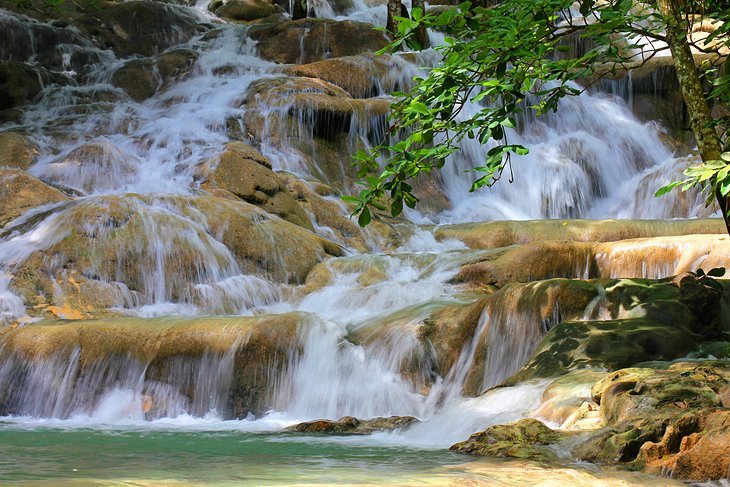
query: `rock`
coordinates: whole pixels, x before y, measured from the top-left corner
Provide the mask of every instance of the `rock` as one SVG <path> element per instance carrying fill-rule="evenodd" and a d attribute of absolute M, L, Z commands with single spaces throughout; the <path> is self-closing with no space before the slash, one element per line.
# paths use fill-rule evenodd
<path fill-rule="evenodd" d="M 124 195 L 88 198 L 75 202 L 46 224 L 46 230 L 56 238 L 20 263 L 11 282 L 11 289 L 28 303 L 46 304 L 62 308 L 70 303 L 98 314 L 96 307 L 135 307 L 162 301 L 193 305 L 212 313 L 227 314 L 239 312 L 242 306 L 252 306 L 249 299 L 227 291 L 226 280 L 240 274 L 253 274 L 284 283 L 301 283 L 314 266 L 329 255 L 343 255 L 340 247 L 300 227 L 287 222 L 245 202 L 206 196 L 189 197 Z M 253 286 L 250 291 L 258 300 L 273 292 L 264 280 L 241 282 L 237 286 Z M 46 309 L 29 309 L 28 313 L 44 315 Z M 157 287 L 160 282 L 166 283 L 164 288 Z"/>
<path fill-rule="evenodd" d="M 210 7 L 216 7 L 210 9 L 219 16 L 227 20 L 240 21 L 251 21 L 260 19 L 283 12 L 282 8 L 268 0 L 224 0 L 223 2 L 219 2 L 212 3 Z"/>
<path fill-rule="evenodd" d="M 168 50 L 157 56 L 156 61 L 157 69 L 164 85 L 168 85 L 175 81 L 183 80 L 188 75 L 199 56 L 197 52 L 191 49 L 183 48 L 175 48 L 177 49 Z"/>
<path fill-rule="evenodd" d="M 18 169 L 0 169 L 0 229 L 10 221 L 31 209 L 40 206 L 70 200 L 65 195 L 34 177 Z"/>
<path fill-rule="evenodd" d="M 245 201 L 261 208 L 286 220 L 312 231 L 314 229 L 305 211 L 287 191 L 284 183 L 271 169 L 271 164 L 266 158 L 253 148 L 241 142 L 228 143 L 223 153 L 204 163 L 200 170 L 200 177 L 205 180 L 201 185 L 202 189 L 211 190 L 220 189 L 225 190 Z"/>
<path fill-rule="evenodd" d="M 317 78 L 335 85 L 345 90 L 354 98 L 367 98 L 406 89 L 409 80 L 405 74 L 407 69 L 403 60 L 399 56 L 364 54 L 354 56 L 345 56 L 326 59 L 308 64 L 299 64 L 285 68 L 284 72 L 290 76 Z"/>
<path fill-rule="evenodd" d="M 434 372 L 445 378 L 458 360 L 463 348 L 474 335 L 489 299 L 481 295 L 471 303 L 447 306 L 436 311 L 425 320 L 419 331 L 420 338 L 433 347 L 435 359 Z M 480 392 L 481 383 L 477 384 L 468 380 L 464 387 L 464 393 L 468 395 L 475 395 Z"/>
<path fill-rule="evenodd" d="M 301 207 L 305 210 L 321 232 L 326 232 L 328 228 L 331 234 L 326 236 L 340 245 L 355 249 L 360 252 L 367 252 L 371 249 L 366 240 L 362 229 L 351 216 L 351 211 L 337 195 L 331 187 L 315 181 L 307 181 L 300 179 L 289 173 L 279 173 L 280 178 L 285 182 L 288 191 Z M 385 233 L 379 227 L 380 234 Z"/>
<path fill-rule="evenodd" d="M 560 434 L 552 430 L 539 421 L 531 418 L 508 424 L 493 426 L 481 432 L 475 433 L 467 440 L 451 446 L 450 450 L 455 452 L 481 456 L 491 456 L 526 459 L 540 461 L 550 461 L 555 459 L 555 454 L 545 446 L 557 443 L 561 438 Z"/>
<path fill-rule="evenodd" d="M 135 54 L 145 56 L 150 56 L 160 53 L 170 47 L 186 42 L 193 36 L 204 31 L 206 27 L 181 7 L 157 2 L 135 1 L 120 3 L 89 15 L 81 21 L 91 33 L 96 36 L 104 47 L 111 49 L 120 57 L 128 57 Z"/>
<path fill-rule="evenodd" d="M 286 147 L 287 152 L 296 151 L 292 157 L 299 157 L 313 177 L 331 186 L 337 191 L 342 191 L 354 181 L 356 174 L 351 162 L 353 153 L 364 145 L 362 141 L 384 130 L 390 102 L 384 99 L 354 99 L 342 89 L 330 83 L 313 78 L 282 78 L 260 80 L 251 84 L 244 102 L 245 114 L 244 122 L 247 138 L 274 148 Z"/>
<path fill-rule="evenodd" d="M 541 405 L 536 414 L 539 417 L 556 424 L 565 429 L 577 429 L 576 425 L 587 418 L 589 412 L 598 411 L 598 404 L 592 401 L 592 388 L 596 381 L 604 378 L 607 373 L 593 370 L 573 370 L 553 380 L 545 389 L 543 393 Z"/>
<path fill-rule="evenodd" d="M 648 468 L 649 472 L 669 471 L 674 478 L 699 481 L 705 481 L 710 480 L 721 481 L 726 478 L 730 469 L 730 411 L 724 410 L 711 413 L 702 422 L 703 430 L 679 438 L 679 450 L 669 462 L 659 462 L 666 465 L 666 470 L 662 469 Z M 666 443 L 667 434 L 662 440 Z M 670 452 L 674 448 L 667 448 Z M 643 448 L 642 451 L 649 450 Z"/>
<path fill-rule="evenodd" d="M 634 239 L 600 243 L 573 241 L 538 241 L 493 250 L 484 256 L 481 261 L 470 263 L 462 267 L 454 281 L 480 285 L 490 284 L 500 287 L 509 282 L 522 282 L 559 277 L 580 277 L 584 278 L 609 277 L 663 278 L 682 273 L 725 266 L 730 254 L 730 239 L 720 235 L 686 235 L 682 236 Z"/>
<path fill-rule="evenodd" d="M 78 70 L 102 60 L 103 53 L 98 50 L 94 42 L 85 36 L 68 21 L 48 22 L 49 17 L 62 18 L 78 17 L 78 4 L 68 10 L 60 3 L 51 9 L 45 3 L 33 8 L 22 9 L 22 14 L 13 13 L 5 9 L 8 5 L 0 5 L 3 10 L 0 14 L 0 59 L 7 61 L 26 62 L 48 70 L 57 72 Z M 27 15 L 36 15 L 41 17 L 41 22 L 31 18 Z"/>
<path fill-rule="evenodd" d="M 51 74 L 42 68 L 35 67 L 22 62 L 12 61 L 0 61 L 0 111 L 22 106 L 32 100 L 40 93 L 44 86 L 56 80 Z"/>
<path fill-rule="evenodd" d="M 378 51 L 390 43 L 385 35 L 370 24 L 347 20 L 341 21 L 322 19 L 307 18 L 305 19 L 283 22 L 270 25 L 253 26 L 249 31 L 249 35 L 258 42 L 259 54 L 266 59 L 282 64 L 305 64 L 326 59 Z"/>
<path fill-rule="evenodd" d="M 63 186 L 72 188 L 88 194 L 94 190 L 116 189 L 125 184 L 136 180 L 139 162 L 136 157 L 125 153 L 110 142 L 99 139 L 98 141 L 85 143 L 49 163 L 43 170 L 43 177 Z"/>
<path fill-rule="evenodd" d="M 8 167 L 26 170 L 34 164 L 39 153 L 38 147 L 24 136 L 14 132 L 0 132 L 0 167 Z"/>
<path fill-rule="evenodd" d="M 400 416 L 382 417 L 366 420 L 360 420 L 356 418 L 347 416 L 335 421 L 323 419 L 301 423 L 286 428 L 286 431 L 307 433 L 364 434 L 368 434 L 379 431 L 389 431 L 402 429 L 420 421 L 415 418 L 410 416 Z"/>
<path fill-rule="evenodd" d="M 211 400 L 218 399 L 217 412 L 226 418 L 244 418 L 249 414 L 261 414 L 273 407 L 272 397 L 293 353 L 301 347 L 297 328 L 307 322 L 307 315 L 293 313 L 256 317 L 223 317 L 121 318 L 71 322 L 43 321 L 12 329 L 6 327 L 1 331 L 4 345 L 0 354 L 5 365 L 19 373 L 0 376 L 0 414 L 23 413 L 23 393 L 33 380 L 33 374 L 26 373 L 47 364 L 77 364 L 79 374 L 66 378 L 77 385 L 74 394 L 63 396 L 55 389 L 59 384 L 46 383 L 45 388 L 34 384 L 54 399 L 65 396 L 66 402 L 51 401 L 47 410 L 35 411 L 40 415 L 49 416 L 53 414 L 55 404 L 61 408 L 61 416 L 74 414 L 74 404 L 96 404 L 102 395 L 118 386 L 119 374 L 136 373 L 134 383 L 149 395 L 150 406 L 146 415 L 148 419 L 169 417 L 182 412 L 174 407 L 187 407 L 189 414 L 204 415 L 212 405 Z M 201 367 L 211 367 L 211 361 L 217 366 L 230 367 L 230 378 L 200 377 Z M 220 387 L 225 395 L 216 399 L 216 387 Z M 72 362 L 74 353 L 78 353 L 78 362 Z M 226 354 L 230 355 L 230 362 L 226 363 Z M 216 379 L 225 381 L 216 386 Z M 176 400 L 177 404 L 166 404 Z"/>
<path fill-rule="evenodd" d="M 608 376 L 593 387 L 594 398 L 600 400 L 601 419 L 605 427 L 581 442 L 573 451 L 578 457 L 589 461 L 620 462 L 633 468 L 656 474 L 669 474 L 674 478 L 697 481 L 716 480 L 725 476 L 730 465 L 727 454 L 729 443 L 729 415 L 721 406 L 720 394 L 730 380 L 730 369 L 726 363 L 715 360 L 701 363 L 676 363 L 666 368 L 637 368 L 620 370 Z"/>
<path fill-rule="evenodd" d="M 656 360 L 671 360 L 685 356 L 688 352 L 698 349 L 701 342 L 715 337 L 719 331 L 719 322 L 703 323 L 704 318 L 698 317 L 688 305 L 681 302 L 679 286 L 669 280 L 659 281 L 637 280 L 619 280 L 615 281 L 596 281 L 604 291 L 593 309 L 601 318 L 592 321 L 590 317 L 583 317 L 581 321 L 565 321 L 552 326 L 528 362 L 509 382 L 513 383 L 533 377 L 553 377 L 563 374 L 567 370 L 586 368 L 621 369 L 642 362 Z M 707 289 L 708 294 L 714 295 L 715 290 Z M 707 336 L 698 334 L 701 329 Z"/>
<path fill-rule="evenodd" d="M 159 77 L 155 70 L 155 65 L 152 59 L 135 59 L 125 62 L 123 66 L 113 73 L 111 80 L 112 85 L 122 89 L 135 101 L 141 102 L 155 94 L 160 83 Z"/>
<path fill-rule="evenodd" d="M 440 226 L 435 233 L 436 239 L 459 239 L 473 249 L 489 249 L 546 240 L 589 242 L 610 242 L 628 239 L 699 234 L 726 234 L 724 224 L 721 219 L 661 220 L 625 220 L 544 220 L 522 221 L 494 221 Z"/>

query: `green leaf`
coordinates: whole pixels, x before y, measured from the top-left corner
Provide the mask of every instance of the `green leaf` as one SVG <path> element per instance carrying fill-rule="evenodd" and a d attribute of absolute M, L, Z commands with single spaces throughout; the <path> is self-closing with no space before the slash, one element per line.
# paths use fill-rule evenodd
<path fill-rule="evenodd" d="M 683 184 L 683 181 L 674 181 L 667 185 L 662 187 L 658 190 L 656 192 L 654 196 L 655 197 L 660 197 L 670 192 L 671 190 L 680 185 Z"/>
<path fill-rule="evenodd" d="M 358 219 L 358 223 L 361 227 L 365 227 L 366 226 L 370 223 L 371 219 L 371 215 L 370 211 L 368 207 L 364 207 L 360 213 Z"/>

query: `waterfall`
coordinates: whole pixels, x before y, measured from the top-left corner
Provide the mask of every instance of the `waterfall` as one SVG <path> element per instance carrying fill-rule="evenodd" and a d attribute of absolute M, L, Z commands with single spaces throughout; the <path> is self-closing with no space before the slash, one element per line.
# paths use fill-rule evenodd
<path fill-rule="evenodd" d="M 469 194 L 474 168 L 483 163 L 488 147 L 467 139 L 427 187 L 439 204 L 406 213 L 386 245 L 373 229 L 355 234 L 380 253 L 360 254 L 353 248 L 332 252 L 336 235 L 324 222 L 301 228 L 229 195 L 204 194 L 199 169 L 233 140 L 246 142 L 270 160 L 274 170 L 291 173 L 311 187 L 323 185 L 322 199 L 357 190 L 350 156 L 381 141 L 387 130 L 387 113 L 393 91 L 408 89 L 414 77 L 438 60 L 438 52 L 348 56 L 340 68 L 367 73 L 360 98 L 339 86 L 264 59 L 250 35 L 253 26 L 221 24 L 173 48 L 190 56 L 191 69 L 175 80 L 153 70 L 154 94 L 140 101 L 116 84 L 115 76 L 133 60 L 99 49 L 80 33 L 0 10 L 0 59 L 38 63 L 61 78 L 45 86 L 17 121 L 0 126 L 0 130 L 22 132 L 38 146 L 39 158 L 27 172 L 63 192 L 69 200 L 29 210 L 0 229 L 0 323 L 27 324 L 34 309 L 47 309 L 50 300 L 71 304 L 80 314 L 98 304 L 100 320 L 33 324 L 0 330 L 0 415 L 104 424 L 158 422 L 180 417 L 248 422 L 269 418 L 276 427 L 307 419 L 412 415 L 425 421 L 398 441 L 445 446 L 489 424 L 519 418 L 534 408 L 543 384 L 533 383 L 472 397 L 504 381 L 528 360 L 546 331 L 562 319 L 579 319 L 600 290 L 591 290 L 574 310 L 529 282 L 475 298 L 454 281 L 462 265 L 494 257 L 490 251 L 473 251 L 457 240 L 436 241 L 432 229 L 418 225 L 507 219 L 622 218 L 680 218 L 707 215 L 701 196 L 695 193 L 655 200 L 652 193 L 687 162 L 665 145 L 666 128 L 639 120 L 632 111 L 634 86 L 616 86 L 564 99 L 558 112 L 538 119 L 523 116 L 509 141 L 530 147 L 529 155 L 513 158 L 515 181 Z M 655 260 L 638 265 L 630 245 L 600 248 L 596 257 L 602 275 L 664 277 L 697 265 L 680 256 L 691 244 L 663 242 Z M 454 344 L 453 365 L 442 370 L 428 334 L 429 320 L 440 310 L 477 303 L 486 302 L 472 333 Z M 316 16 L 385 25 L 385 5 L 356 0 L 344 6 L 322 1 L 311 4 Z M 48 35 L 65 40 L 49 52 L 37 49 Z M 79 285 L 93 286 L 95 303 L 81 301 Z M 22 276 L 36 272 L 40 277 L 23 288 Z M 575 276 L 589 277 L 583 261 L 577 263 Z M 336 199 L 337 211 L 347 216 L 349 209 Z M 462 116 L 473 114 L 481 107 L 468 105 Z M 206 9 L 205 0 L 187 11 Z"/>

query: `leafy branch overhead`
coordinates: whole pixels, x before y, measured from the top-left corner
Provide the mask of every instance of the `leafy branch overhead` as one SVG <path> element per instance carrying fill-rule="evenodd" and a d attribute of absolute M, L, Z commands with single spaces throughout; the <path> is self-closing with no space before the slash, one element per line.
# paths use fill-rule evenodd
<path fill-rule="evenodd" d="M 562 98 L 579 94 L 601 77 L 641 66 L 658 53 L 669 50 L 666 14 L 656 2 L 652 5 L 628 0 L 595 1 L 547 0 L 506 0 L 492 6 L 473 5 L 469 1 L 437 14 L 424 15 L 415 9 L 411 19 L 401 18 L 394 41 L 388 49 L 392 51 L 413 46 L 414 32 L 423 26 L 446 33 L 445 45 L 437 47 L 442 58 L 437 66 L 416 79 L 413 88 L 408 93 L 396 93 L 397 101 L 393 104 L 388 135 L 377 147 L 357 154 L 355 161 L 364 187 L 358 196 L 349 198 L 362 226 L 371 220 L 371 209 L 385 210 L 388 205 L 392 215 L 400 215 L 404 206 L 415 207 L 418 201 L 411 183 L 414 178 L 442 168 L 464 139 L 474 139 L 488 147 L 485 158 L 476 169 L 471 191 L 494 184 L 506 174 L 512 177 L 511 157 L 528 153 L 529 148 L 509 142 L 511 132 L 520 129 L 520 120 L 558 110 Z M 725 102 L 730 91 L 729 79 L 710 69 L 715 75 L 713 96 Z M 577 40 L 589 40 L 592 47 L 583 53 L 575 53 L 571 47 Z M 728 172 L 721 168 L 708 179 L 696 180 L 696 185 L 719 178 Z M 725 34 L 726 24 L 705 41 L 705 45 Z M 716 129 L 724 135 L 728 120 L 716 120 Z M 715 18 L 723 19 L 728 15 L 726 10 L 712 12 Z M 719 184 L 720 190 L 727 194 L 728 184 Z"/>

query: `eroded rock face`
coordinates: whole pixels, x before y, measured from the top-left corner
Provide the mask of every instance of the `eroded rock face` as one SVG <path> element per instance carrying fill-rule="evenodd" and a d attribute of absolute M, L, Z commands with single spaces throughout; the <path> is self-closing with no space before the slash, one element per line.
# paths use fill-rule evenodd
<path fill-rule="evenodd" d="M 362 434 L 368 434 L 379 431 L 389 431 L 402 429 L 420 421 L 415 418 L 410 416 L 400 416 L 382 417 L 365 420 L 361 420 L 350 416 L 334 420 L 328 420 L 324 419 L 300 423 L 287 428 L 286 431 L 307 433 Z"/>
<path fill-rule="evenodd" d="M 600 403 L 601 417 L 606 427 L 598 431 L 574 450 L 575 454 L 590 461 L 623 462 L 652 473 L 671 473 L 673 477 L 686 480 L 716 480 L 725 476 L 730 465 L 730 458 L 726 454 L 729 444 L 727 409 L 723 409 L 720 397 L 730 378 L 730 371 L 725 363 L 716 361 L 701 363 L 677 363 L 665 369 L 636 368 L 620 370 L 608 376 L 593 387 L 593 398 Z"/>
<path fill-rule="evenodd" d="M 223 153 L 204 163 L 200 170 L 200 176 L 203 180 L 201 188 L 217 194 L 221 189 L 246 202 L 257 206 L 288 221 L 312 231 L 313 227 L 305 211 L 287 191 L 284 182 L 272 171 L 270 162 L 256 150 L 244 143 L 234 142 L 227 145 Z"/>
<path fill-rule="evenodd" d="M 18 169 L 0 169 L 0 228 L 12 220 L 31 209 L 40 206 L 69 200 L 69 198 L 56 189 L 51 187 L 34 177 Z"/>
<path fill-rule="evenodd" d="M 286 64 L 304 64 L 326 59 L 378 51 L 390 43 L 383 33 L 375 30 L 371 24 L 349 21 L 338 21 L 327 19 L 316 19 L 308 18 L 269 25 L 256 26 L 249 31 L 249 35 L 260 43 L 258 45 L 261 56 L 274 62 Z"/>

